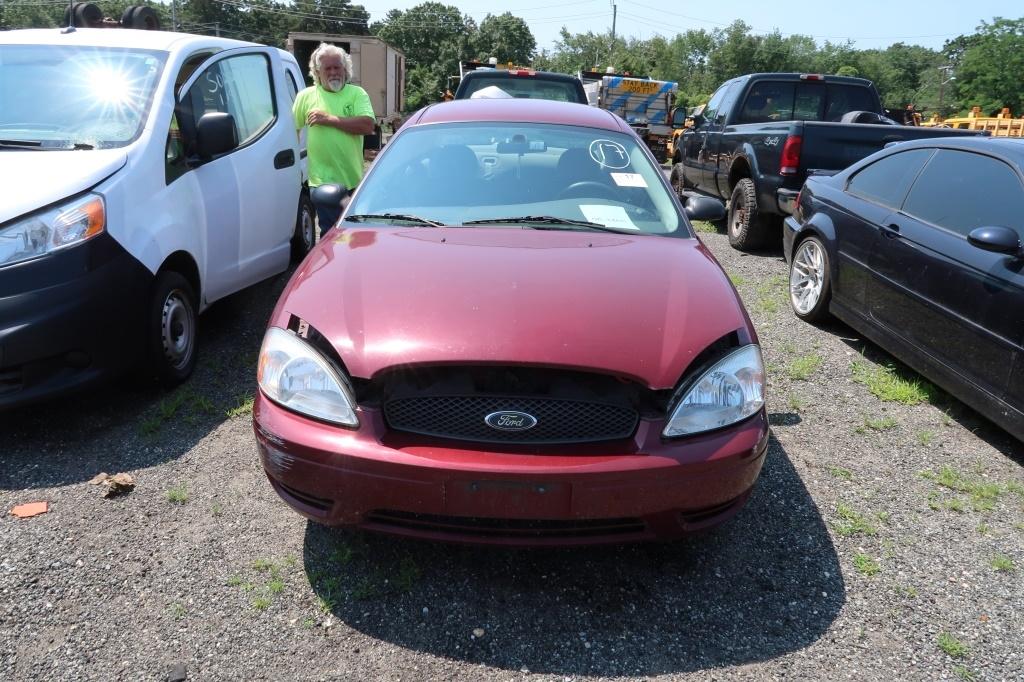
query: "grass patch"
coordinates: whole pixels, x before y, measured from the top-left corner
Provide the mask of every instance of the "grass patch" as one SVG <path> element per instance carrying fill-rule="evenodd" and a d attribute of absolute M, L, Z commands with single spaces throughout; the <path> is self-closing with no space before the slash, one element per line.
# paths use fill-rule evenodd
<path fill-rule="evenodd" d="M 254 401 L 254 397 L 251 395 L 239 397 L 235 406 L 225 410 L 225 415 L 229 418 L 233 418 L 241 416 L 250 415 L 252 412 Z"/>
<path fill-rule="evenodd" d="M 987 535 L 991 533 L 991 529 L 988 525 L 984 523 L 980 523 L 976 528 L 977 532 L 982 535 Z"/>
<path fill-rule="evenodd" d="M 943 652 L 952 657 L 957 658 L 961 658 L 966 656 L 968 652 L 968 647 L 951 634 L 946 632 L 941 632 L 937 639 L 937 645 Z"/>
<path fill-rule="evenodd" d="M 356 586 L 353 591 L 353 597 L 359 600 L 366 600 L 371 599 L 380 595 L 381 591 L 376 581 L 373 576 L 369 576 L 362 579 Z"/>
<path fill-rule="evenodd" d="M 228 578 L 227 583 L 228 586 L 237 587 L 242 585 L 244 581 L 240 576 L 232 576 Z"/>
<path fill-rule="evenodd" d="M 884 416 L 886 417 L 874 418 L 865 418 L 864 423 L 864 428 L 876 431 L 882 431 L 889 430 L 896 427 L 898 424 L 897 420 L 891 416 Z"/>
<path fill-rule="evenodd" d="M 912 586 L 907 586 L 901 589 L 902 593 L 907 597 L 915 600 L 918 596 L 918 592 L 916 588 Z"/>
<path fill-rule="evenodd" d="M 404 592 L 410 592 L 420 576 L 420 570 L 412 558 L 406 555 L 401 561 L 394 579 L 394 584 L 396 588 Z"/>
<path fill-rule="evenodd" d="M 274 563 L 269 560 L 260 558 L 252 561 L 252 568 L 258 571 L 271 571 L 274 567 Z"/>
<path fill-rule="evenodd" d="M 763 297 L 757 301 L 756 307 L 757 311 L 766 314 L 771 314 L 776 313 L 779 309 L 779 303 L 775 299 Z"/>
<path fill-rule="evenodd" d="M 285 583 L 279 578 L 274 578 L 267 584 L 268 591 L 272 594 L 279 594 L 284 591 Z"/>
<path fill-rule="evenodd" d="M 180 483 L 167 490 L 166 495 L 166 499 L 173 504 L 185 504 L 188 500 L 188 494 L 187 489 L 184 483 Z"/>
<path fill-rule="evenodd" d="M 817 354 L 808 354 L 794 359 L 789 365 L 788 370 L 788 374 L 791 379 L 805 381 L 816 371 L 822 366 L 823 360 L 821 356 Z"/>
<path fill-rule="evenodd" d="M 691 224 L 696 232 L 701 233 L 709 233 L 714 234 L 718 232 L 718 231 L 714 224 L 706 221 L 691 221 Z"/>
<path fill-rule="evenodd" d="M 851 362 L 851 370 L 854 381 L 865 385 L 871 393 L 881 400 L 889 402 L 895 402 L 906 405 L 916 405 L 932 400 L 935 394 L 935 389 L 931 384 L 916 376 L 907 378 L 892 364 L 881 366 L 874 365 L 862 359 Z"/>
<path fill-rule="evenodd" d="M 794 394 L 789 394 L 787 401 L 788 408 L 794 412 L 799 413 L 806 408 L 807 404 L 805 400 Z"/>
<path fill-rule="evenodd" d="M 169 608 L 170 613 L 173 619 L 177 620 L 181 620 L 186 614 L 186 609 L 182 604 L 178 603 L 173 603 Z"/>
<path fill-rule="evenodd" d="M 852 472 L 850 470 L 840 467 L 831 466 L 829 469 L 829 473 L 835 477 L 839 479 L 847 481 L 851 481 L 853 478 Z"/>
<path fill-rule="evenodd" d="M 220 504 L 216 504 L 212 506 L 211 511 L 212 516 L 216 517 L 220 517 L 223 513 L 223 509 Z"/>
<path fill-rule="evenodd" d="M 916 441 L 920 445 L 925 447 L 929 445 L 933 442 L 935 436 L 934 432 L 928 430 L 918 431 L 915 435 Z"/>
<path fill-rule="evenodd" d="M 840 502 L 837 506 L 837 514 L 841 521 L 833 525 L 837 533 L 842 536 L 850 536 L 859 534 L 868 535 L 875 535 L 877 530 L 873 525 L 869 523 L 866 517 L 844 503 Z"/>
<path fill-rule="evenodd" d="M 271 604 L 271 600 L 269 598 L 262 596 L 252 599 L 252 606 L 257 610 L 264 610 L 268 608 Z"/>
<path fill-rule="evenodd" d="M 991 561 L 991 565 L 994 570 L 1002 572 L 1013 572 L 1015 569 L 1012 559 L 1006 555 L 996 554 Z"/>
<path fill-rule="evenodd" d="M 876 561 L 866 554 L 857 554 L 853 560 L 854 565 L 858 572 L 869 577 L 876 575 L 880 572 L 880 566 Z"/>
<path fill-rule="evenodd" d="M 1005 485 L 1007 492 L 1015 495 L 1023 499 L 1024 499 L 1024 485 L 1015 481 L 1011 481 Z"/>
<path fill-rule="evenodd" d="M 948 466 L 943 466 L 938 473 L 928 470 L 921 472 L 921 476 L 941 487 L 960 493 L 969 495 L 972 508 L 976 511 L 987 512 L 995 509 L 995 504 L 1002 492 L 1000 485 L 969 477 Z M 950 507 L 956 511 L 963 511 L 964 501 L 959 499 L 949 503 Z"/>
<path fill-rule="evenodd" d="M 963 666 L 956 666 L 953 670 L 954 674 L 959 678 L 968 682 L 974 682 L 979 679 L 978 674 Z"/>
<path fill-rule="evenodd" d="M 957 497 L 948 501 L 946 505 L 947 509 L 958 513 L 962 513 L 966 510 L 966 506 L 962 499 Z"/>

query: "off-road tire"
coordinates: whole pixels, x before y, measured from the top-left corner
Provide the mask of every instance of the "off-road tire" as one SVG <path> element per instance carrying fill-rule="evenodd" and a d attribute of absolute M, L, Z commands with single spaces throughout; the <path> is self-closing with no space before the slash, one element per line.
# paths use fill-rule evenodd
<path fill-rule="evenodd" d="M 765 243 L 769 227 L 765 217 L 758 212 L 757 197 L 753 181 L 748 178 L 742 178 L 737 183 L 730 198 L 727 229 L 730 245 L 737 250 L 746 251 L 754 250 L 761 247 Z"/>
<path fill-rule="evenodd" d="M 685 171 L 682 163 L 675 163 L 672 167 L 670 175 L 670 183 L 678 196 L 682 197 L 684 190 L 692 188 L 685 178 Z"/>

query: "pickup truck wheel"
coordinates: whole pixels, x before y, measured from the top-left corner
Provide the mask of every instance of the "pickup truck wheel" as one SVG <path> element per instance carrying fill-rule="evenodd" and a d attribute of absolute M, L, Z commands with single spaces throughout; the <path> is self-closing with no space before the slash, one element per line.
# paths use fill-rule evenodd
<path fill-rule="evenodd" d="M 828 306 L 831 295 L 829 262 L 827 252 L 821 241 L 816 237 L 810 236 L 799 243 L 790 265 L 790 301 L 795 314 L 801 319 L 810 322 L 818 322 L 828 317 Z"/>
<path fill-rule="evenodd" d="M 729 205 L 728 222 L 728 234 L 730 245 L 734 248 L 743 251 L 753 250 L 761 246 L 764 240 L 766 228 L 758 211 L 756 192 L 752 179 L 742 178 L 737 183 L 732 193 Z"/>
<path fill-rule="evenodd" d="M 177 385 L 189 377 L 196 365 L 197 313 L 196 296 L 190 283 L 178 272 L 164 271 L 157 276 L 151 297 L 148 324 L 148 334 L 151 372 L 166 386 Z"/>
<path fill-rule="evenodd" d="M 672 168 L 670 175 L 670 183 L 675 190 L 678 196 L 682 196 L 684 190 L 692 188 L 685 178 L 685 171 L 682 163 L 675 163 Z"/>
<path fill-rule="evenodd" d="M 309 252 L 315 243 L 316 237 L 315 231 L 316 219 L 315 207 L 309 197 L 303 192 L 299 203 L 295 229 L 291 243 L 291 255 L 293 262 L 301 261 Z"/>

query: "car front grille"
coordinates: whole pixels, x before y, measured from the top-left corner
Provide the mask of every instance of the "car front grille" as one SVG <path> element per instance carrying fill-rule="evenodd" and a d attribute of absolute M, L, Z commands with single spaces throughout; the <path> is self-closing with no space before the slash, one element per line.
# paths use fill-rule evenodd
<path fill-rule="evenodd" d="M 524 398 L 493 396 L 445 396 L 396 399 L 385 404 L 385 415 L 390 428 L 424 435 L 481 442 L 547 444 L 579 443 L 620 439 L 631 435 L 637 423 L 637 411 L 624 407 L 600 403 L 542 398 Z M 485 420 L 488 415 L 504 411 L 522 412 L 536 418 L 536 426 L 526 431 L 503 431 L 492 428 Z"/>
<path fill-rule="evenodd" d="M 431 532 L 460 537 L 519 539 L 560 538 L 640 535 L 647 530 L 643 521 L 637 518 L 553 520 L 503 519 L 475 517 L 464 517 L 406 512 L 393 510 L 375 510 L 367 515 L 365 521 L 369 526 L 377 526 L 384 530 L 391 529 L 415 532 Z"/>

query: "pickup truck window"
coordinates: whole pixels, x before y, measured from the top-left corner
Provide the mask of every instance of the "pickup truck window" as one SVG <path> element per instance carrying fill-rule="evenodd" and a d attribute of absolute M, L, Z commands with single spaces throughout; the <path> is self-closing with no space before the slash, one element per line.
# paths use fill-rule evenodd
<path fill-rule="evenodd" d="M 717 116 L 723 100 L 727 92 L 734 84 L 732 83 L 726 83 L 719 88 L 712 96 L 706 105 L 702 113 L 706 121 L 714 121 Z"/>
<path fill-rule="evenodd" d="M 904 212 L 964 236 L 977 227 L 1000 226 L 1013 228 L 1024 238 L 1024 187 L 1015 172 L 1004 162 L 981 154 L 945 149 L 940 149 L 919 175 L 904 204 Z M 998 200 L 967 201 L 964 197 L 998 197 Z"/>
<path fill-rule="evenodd" d="M 496 88 L 511 98 L 542 99 L 560 101 L 582 103 L 574 84 L 570 82 L 549 80 L 534 76 L 520 76 L 516 77 L 475 77 L 467 85 L 466 89 L 460 94 L 460 98 L 476 98 L 473 96 L 489 88 Z M 495 92 L 488 89 L 488 93 Z"/>
<path fill-rule="evenodd" d="M 931 149 L 917 149 L 888 156 L 866 167 L 853 176 L 846 189 L 849 193 L 875 203 L 894 209 L 899 209 L 908 190 L 919 172 L 932 153 Z"/>
<path fill-rule="evenodd" d="M 875 111 L 877 107 L 868 88 L 840 83 L 807 83 L 759 81 L 751 86 L 740 113 L 739 123 L 756 123 L 793 120 L 838 122 L 849 111 Z"/>

